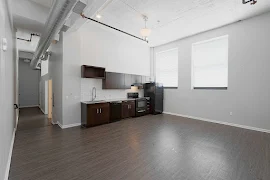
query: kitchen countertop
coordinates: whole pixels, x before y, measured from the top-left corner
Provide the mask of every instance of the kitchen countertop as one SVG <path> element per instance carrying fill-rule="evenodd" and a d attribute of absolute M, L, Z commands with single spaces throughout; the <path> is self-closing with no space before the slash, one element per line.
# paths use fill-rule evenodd
<path fill-rule="evenodd" d="M 131 101 L 137 99 L 135 98 L 122 98 L 118 99 L 111 99 L 103 100 L 89 101 L 85 101 L 80 103 L 87 104 L 94 104 L 103 103 L 107 103 L 121 101 Z"/>

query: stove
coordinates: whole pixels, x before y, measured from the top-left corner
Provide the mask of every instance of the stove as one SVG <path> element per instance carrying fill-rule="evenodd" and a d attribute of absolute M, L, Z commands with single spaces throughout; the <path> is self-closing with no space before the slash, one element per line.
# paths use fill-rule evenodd
<path fill-rule="evenodd" d="M 148 106 L 147 105 L 147 98 L 144 97 L 140 98 L 139 97 L 139 93 L 127 93 L 127 97 L 130 98 L 135 99 L 135 115 L 136 117 L 146 115 L 147 113 Z"/>

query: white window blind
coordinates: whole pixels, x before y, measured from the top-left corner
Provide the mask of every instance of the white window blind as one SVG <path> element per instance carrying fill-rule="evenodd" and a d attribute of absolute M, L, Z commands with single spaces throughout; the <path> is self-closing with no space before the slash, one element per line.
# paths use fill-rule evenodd
<path fill-rule="evenodd" d="M 162 83 L 164 87 L 178 87 L 178 49 L 172 49 L 166 51 L 160 52 L 156 54 L 156 82 L 161 83 Z"/>
<path fill-rule="evenodd" d="M 192 46 L 192 85 L 194 89 L 227 89 L 228 85 L 228 35 L 216 38 L 201 42 L 195 43 Z"/>

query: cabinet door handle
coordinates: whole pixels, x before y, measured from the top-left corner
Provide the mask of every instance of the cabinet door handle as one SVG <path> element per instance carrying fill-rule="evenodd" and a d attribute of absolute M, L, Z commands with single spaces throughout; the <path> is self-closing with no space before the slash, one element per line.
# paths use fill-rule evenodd
<path fill-rule="evenodd" d="M 102 109 L 100 107 L 100 113 L 102 113 Z"/>
<path fill-rule="evenodd" d="M 99 111 L 97 108 L 97 113 L 98 115 Z"/>

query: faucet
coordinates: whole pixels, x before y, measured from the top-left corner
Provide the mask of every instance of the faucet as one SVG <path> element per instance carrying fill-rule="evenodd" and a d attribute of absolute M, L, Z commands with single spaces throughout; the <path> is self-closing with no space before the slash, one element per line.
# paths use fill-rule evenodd
<path fill-rule="evenodd" d="M 93 102 L 96 98 L 96 88 L 94 86 L 92 89 L 92 100 Z"/>

